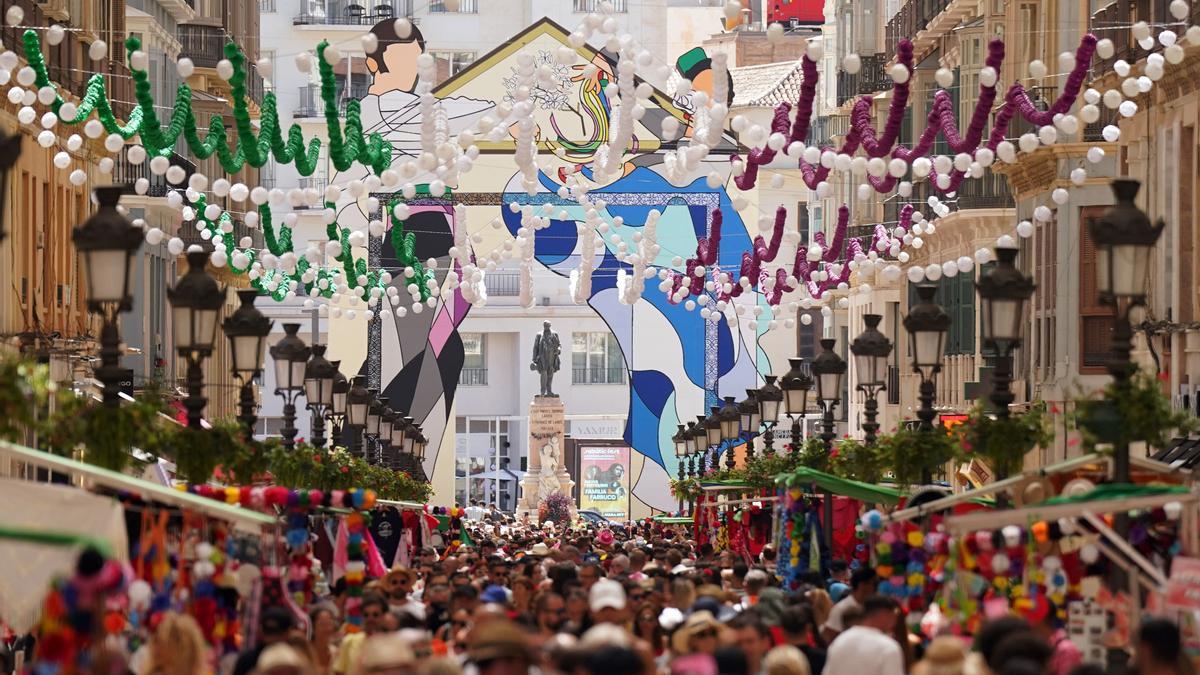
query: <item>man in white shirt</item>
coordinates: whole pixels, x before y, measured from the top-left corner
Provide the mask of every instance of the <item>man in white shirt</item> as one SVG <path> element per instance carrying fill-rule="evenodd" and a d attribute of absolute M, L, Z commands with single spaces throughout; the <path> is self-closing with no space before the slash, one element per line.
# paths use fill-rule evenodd
<path fill-rule="evenodd" d="M 905 675 L 905 664 L 902 648 L 891 635 L 899 618 L 899 608 L 894 600 L 881 596 L 872 596 L 863 601 L 863 616 L 858 624 L 847 629 L 834 640 L 829 649 L 823 675 Z"/>
<path fill-rule="evenodd" d="M 848 628 L 845 619 L 848 612 L 856 612 L 863 609 L 865 600 L 876 593 L 878 582 L 878 576 L 873 568 L 862 568 L 855 571 L 851 577 L 851 592 L 834 606 L 821 630 L 822 636 L 826 643 L 832 642 L 837 636 Z"/>

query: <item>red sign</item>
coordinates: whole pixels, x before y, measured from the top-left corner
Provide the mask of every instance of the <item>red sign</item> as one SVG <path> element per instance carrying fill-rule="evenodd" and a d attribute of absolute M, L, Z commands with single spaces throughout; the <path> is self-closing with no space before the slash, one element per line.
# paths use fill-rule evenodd
<path fill-rule="evenodd" d="M 1173 560 L 1165 594 L 1165 602 L 1168 607 L 1186 611 L 1193 611 L 1200 610 L 1200 559 L 1196 558 L 1177 556 Z"/>
<path fill-rule="evenodd" d="M 786 26 L 793 21 L 798 24 L 805 25 L 820 25 L 825 23 L 823 0 L 768 0 L 768 23 L 778 22 Z"/>

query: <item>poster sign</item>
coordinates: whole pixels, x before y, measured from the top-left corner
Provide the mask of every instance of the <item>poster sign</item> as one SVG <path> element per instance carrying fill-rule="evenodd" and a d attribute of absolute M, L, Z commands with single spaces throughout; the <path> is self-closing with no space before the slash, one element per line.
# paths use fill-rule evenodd
<path fill-rule="evenodd" d="M 1080 649 L 1084 663 L 1106 664 L 1107 650 L 1103 641 L 1103 635 L 1106 629 L 1107 619 L 1104 609 L 1096 603 L 1075 601 L 1068 604 L 1068 624 L 1067 629 L 1070 640 Z"/>
<path fill-rule="evenodd" d="M 1165 595 L 1165 604 L 1172 609 L 1188 611 L 1200 610 L 1200 558 L 1177 556 L 1173 559 Z"/>
<path fill-rule="evenodd" d="M 613 522 L 623 522 L 629 518 L 629 480 L 630 448 L 626 446 L 585 446 L 580 447 L 580 470 L 582 478 L 579 495 L 579 509 L 584 510 L 594 510 Z"/>

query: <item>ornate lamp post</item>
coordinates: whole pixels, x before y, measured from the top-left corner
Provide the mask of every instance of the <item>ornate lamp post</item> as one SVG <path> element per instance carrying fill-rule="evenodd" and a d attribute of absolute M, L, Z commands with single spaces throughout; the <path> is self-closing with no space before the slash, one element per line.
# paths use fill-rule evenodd
<path fill-rule="evenodd" d="M 254 381 L 261 373 L 264 365 L 266 340 L 274 323 L 255 307 L 257 290 L 239 290 L 237 294 L 240 302 L 239 308 L 223 321 L 223 329 L 230 343 L 231 369 L 234 376 L 240 383 L 239 418 L 249 438 L 253 437 L 257 416 L 257 404 Z"/>
<path fill-rule="evenodd" d="M 923 430 L 932 430 L 935 413 L 933 408 L 936 392 L 936 375 L 941 371 L 946 335 L 951 323 L 949 315 L 934 300 L 938 285 L 932 283 L 917 284 L 918 304 L 912 308 L 902 322 L 912 339 L 913 371 L 921 377 L 919 393 L 920 407 L 917 414 Z"/>
<path fill-rule="evenodd" d="M 701 440 L 704 436 L 704 430 L 698 427 L 696 422 L 690 422 L 687 427 L 687 451 L 689 462 L 687 477 L 693 478 L 697 475 L 696 470 L 696 458 L 699 453 L 698 449 L 701 444 Z"/>
<path fill-rule="evenodd" d="M 404 452 L 407 457 L 410 464 L 410 474 L 415 477 L 420 475 L 420 466 L 416 455 L 418 442 L 417 442 L 421 434 L 419 425 L 417 425 L 412 417 L 405 417 L 406 424 L 404 442 Z"/>
<path fill-rule="evenodd" d="M 212 354 L 216 337 L 219 315 L 226 296 L 226 291 L 206 270 L 208 254 L 201 250 L 191 250 L 187 255 L 189 270 L 174 287 L 167 290 L 168 299 L 173 309 L 174 338 L 177 352 L 187 363 L 187 385 L 188 395 L 184 402 L 187 413 L 188 426 L 195 429 L 201 428 L 201 420 L 207 400 L 203 395 L 203 360 Z"/>
<path fill-rule="evenodd" d="M 393 450 L 392 460 L 390 468 L 394 470 L 401 470 L 405 468 L 405 459 L 404 450 L 406 427 L 405 417 L 400 413 L 396 413 L 393 418 L 390 430 L 390 440 Z"/>
<path fill-rule="evenodd" d="M 286 335 L 269 350 L 274 362 L 276 381 L 275 393 L 284 399 L 283 416 L 285 425 L 281 430 L 284 447 L 289 450 L 294 449 L 298 430 L 295 426 L 296 407 L 295 402 L 304 391 L 305 374 L 311 350 L 298 335 L 300 323 L 285 323 L 283 327 Z"/>
<path fill-rule="evenodd" d="M 687 432 L 683 424 L 677 425 L 677 432 L 672 438 L 673 443 L 678 466 L 678 479 L 681 483 L 685 478 L 684 471 L 684 459 L 687 454 Z M 681 492 L 679 496 L 679 512 L 683 513 L 683 496 Z"/>
<path fill-rule="evenodd" d="M 765 428 L 763 435 L 764 445 L 764 451 L 767 456 L 775 456 L 775 450 L 773 446 L 774 436 L 773 430 L 778 423 L 780 408 L 785 396 L 783 390 L 775 383 L 777 378 L 773 375 L 765 375 L 764 380 L 764 385 L 757 390 L 757 400 L 760 418 Z"/>
<path fill-rule="evenodd" d="M 720 432 L 721 440 L 727 444 L 726 456 L 726 467 L 732 470 L 735 466 L 735 460 L 734 443 L 739 436 L 741 416 L 735 397 L 727 395 L 724 399 L 724 404 L 717 412 L 717 418 L 720 425 Z"/>
<path fill-rule="evenodd" d="M 387 468 L 391 468 L 395 458 L 395 450 L 392 445 L 392 427 L 397 417 L 397 413 L 389 407 L 383 411 L 381 416 L 379 441 L 380 449 L 380 466 Z"/>
<path fill-rule="evenodd" d="M 414 442 L 413 451 L 416 461 L 416 466 L 417 474 L 420 480 L 425 481 L 428 479 L 425 473 L 423 464 L 425 456 L 428 440 L 418 426 L 417 429 L 417 434 Z"/>
<path fill-rule="evenodd" d="M 352 379 L 350 389 L 347 395 L 346 416 L 344 435 L 348 435 L 348 449 L 352 455 L 362 457 L 362 430 L 366 423 L 368 409 L 371 403 L 371 393 L 365 386 L 365 376 L 357 376 Z"/>
<path fill-rule="evenodd" d="M 377 443 L 379 439 L 383 415 L 388 406 L 388 397 L 379 397 L 372 389 L 373 400 L 368 408 L 366 424 L 364 433 L 368 440 L 365 446 L 368 462 L 374 464 L 379 463 L 379 457 Z"/>
<path fill-rule="evenodd" d="M 335 366 L 325 358 L 327 346 L 318 344 L 311 347 L 311 358 L 306 365 L 304 383 L 307 406 L 312 413 L 311 428 L 312 444 L 318 448 L 324 447 L 326 442 L 324 420 L 326 413 L 333 406 L 333 386 L 337 371 Z"/>
<path fill-rule="evenodd" d="M 832 450 L 831 445 L 835 435 L 834 418 L 833 413 L 836 405 L 841 399 L 842 381 L 847 369 L 847 364 L 833 349 L 836 343 L 835 339 L 822 339 L 821 343 L 823 350 L 814 361 L 812 371 L 815 377 L 817 397 L 823 412 L 823 426 L 822 439 L 825 444 L 827 453 Z"/>
<path fill-rule="evenodd" d="M 1009 406 L 1015 398 L 1011 391 L 1012 367 L 1012 353 L 1021 343 L 1025 304 L 1035 289 L 1034 283 L 1017 269 L 1014 263 L 1018 252 L 1015 247 L 996 248 L 997 263 L 987 275 L 981 275 L 975 285 L 981 300 L 982 330 L 984 340 L 995 352 L 997 359 L 993 377 L 993 387 L 989 397 L 996 410 L 997 417 L 1004 419 L 1010 416 Z"/>
<path fill-rule="evenodd" d="M 834 416 L 834 407 L 841 399 L 842 381 L 847 369 L 847 364 L 833 349 L 836 343 L 835 339 L 822 339 L 821 343 L 823 350 L 813 362 L 812 372 L 815 377 L 817 397 L 823 411 L 823 429 L 821 437 L 824 443 L 827 463 L 832 450 L 832 442 L 835 437 Z M 831 549 L 832 543 L 833 511 L 833 494 L 826 489 L 823 493 L 823 526 L 826 546 Z M 827 470 L 827 464 L 821 468 Z"/>
<path fill-rule="evenodd" d="M 745 399 L 738 404 L 741 430 L 746 442 L 746 461 L 754 459 L 754 438 L 757 434 L 761 424 L 760 411 L 757 397 L 758 389 L 747 389 Z"/>
<path fill-rule="evenodd" d="M 340 361 L 332 361 L 335 371 L 332 390 L 332 404 L 326 415 L 332 424 L 331 435 L 331 443 L 336 444 L 342 440 L 342 432 L 346 416 L 347 396 L 350 389 L 350 384 L 346 377 L 340 372 Z"/>
<path fill-rule="evenodd" d="M 121 345 L 118 322 L 119 314 L 132 310 L 131 280 L 134 256 L 145 235 L 116 209 L 123 190 L 123 186 L 108 186 L 94 190 L 100 208 L 81 225 L 74 229 L 72 239 L 82 259 L 85 278 L 89 292 L 88 310 L 101 316 L 100 352 L 101 366 L 95 370 L 96 377 L 103 385 L 102 399 L 105 406 L 112 408 L 119 406 L 121 381 L 125 371 L 120 367 Z M 4 181 L 8 171 L 20 150 L 20 134 L 0 140 L 0 191 L 6 191 Z M 14 138 L 16 145 L 16 154 L 6 155 Z M 3 208 L 3 195 L 0 195 L 0 215 Z M 0 242 L 5 236 L 0 228 Z"/>
<path fill-rule="evenodd" d="M 871 446 L 875 443 L 879 426 L 877 422 L 878 406 L 877 397 L 880 392 L 886 389 L 886 362 L 894 346 L 883 333 L 877 329 L 883 317 L 875 314 L 866 314 L 862 317 L 867 328 L 850 344 L 850 350 L 853 354 L 858 382 L 856 388 L 865 394 L 864 414 L 866 419 L 862 426 L 865 434 L 866 443 Z"/>
<path fill-rule="evenodd" d="M 813 387 L 813 380 L 802 357 L 789 358 L 790 370 L 782 377 L 781 386 L 786 413 L 791 420 L 791 432 L 792 454 L 798 453 L 802 442 L 801 420 L 807 411 L 808 396 Z"/>
<path fill-rule="evenodd" d="M 1112 336 L 1112 355 L 1108 367 L 1119 395 L 1127 390 L 1135 368 L 1131 360 L 1133 333 L 1129 315 L 1133 308 L 1144 303 L 1150 268 L 1156 244 L 1166 224 L 1161 219 L 1155 224 L 1133 203 L 1141 184 L 1131 179 L 1116 179 L 1111 185 L 1117 203 L 1102 216 L 1089 222 L 1089 231 L 1097 247 L 1098 283 L 1101 301 L 1114 307 L 1115 319 Z M 1130 479 L 1129 446 L 1122 441 L 1114 445 L 1113 481 L 1126 484 Z"/>
<path fill-rule="evenodd" d="M 702 475 L 707 467 L 705 466 L 708 453 L 711 452 L 713 461 L 712 466 L 713 470 L 719 468 L 719 460 L 717 452 L 721 443 L 722 434 L 719 405 L 710 407 L 710 413 L 705 419 L 705 437 L 707 448 L 704 458 L 702 460 L 701 471 Z"/>

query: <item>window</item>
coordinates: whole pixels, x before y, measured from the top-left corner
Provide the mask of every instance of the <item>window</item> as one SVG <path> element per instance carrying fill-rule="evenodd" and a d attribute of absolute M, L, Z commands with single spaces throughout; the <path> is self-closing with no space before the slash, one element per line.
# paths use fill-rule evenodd
<path fill-rule="evenodd" d="M 459 384 L 463 386 L 487 386 L 486 334 L 478 333 L 460 333 L 464 349 L 464 360 L 459 379 Z"/>
<path fill-rule="evenodd" d="M 437 62 L 438 79 L 441 80 L 456 75 L 476 60 L 476 52 L 464 51 L 434 51 L 430 52 Z"/>
<path fill-rule="evenodd" d="M 1100 302 L 1098 284 L 1098 250 L 1088 231 L 1088 225 L 1090 221 L 1101 216 L 1107 207 L 1093 206 L 1080 208 L 1079 268 L 1080 372 L 1086 374 L 1099 374 L 1104 372 L 1110 355 L 1111 332 L 1113 327 L 1113 314 L 1112 309 Z"/>
<path fill-rule="evenodd" d="M 429 4 L 429 11 L 432 13 L 445 13 L 453 11 L 459 13 L 478 13 L 478 0 L 458 0 L 457 9 L 451 10 L 447 8 L 445 0 L 431 0 Z M 456 4 L 452 2 L 451 5 Z"/>
<path fill-rule="evenodd" d="M 621 384 L 625 383 L 626 371 L 623 356 L 615 336 L 606 332 L 591 332 L 585 333 L 573 332 L 572 357 L 573 361 L 572 376 L 572 384 Z"/>
<path fill-rule="evenodd" d="M 628 11 L 627 4 L 627 0 L 574 0 L 574 12 L 578 13 L 597 12 L 602 11 L 603 6 L 607 1 L 612 7 L 612 11 L 623 13 Z"/>
<path fill-rule="evenodd" d="M 973 273 L 961 273 L 952 277 L 942 277 L 937 281 L 938 288 L 934 300 L 951 316 L 952 322 L 945 340 L 945 355 L 971 355 L 975 353 L 976 301 Z M 909 306 L 910 310 L 919 302 L 915 284 L 909 284 Z"/>
<path fill-rule="evenodd" d="M 276 0 L 259 0 L 259 9 L 260 13 L 272 13 L 276 12 Z"/>

